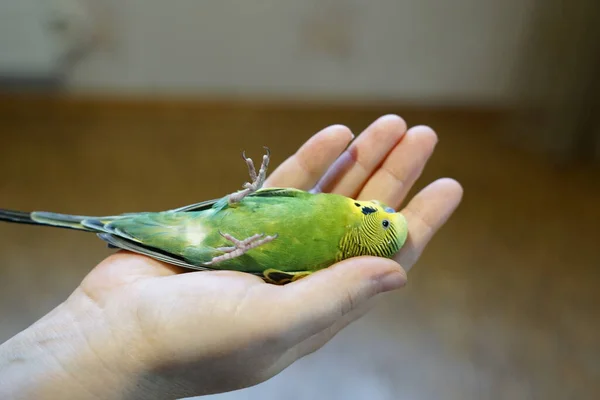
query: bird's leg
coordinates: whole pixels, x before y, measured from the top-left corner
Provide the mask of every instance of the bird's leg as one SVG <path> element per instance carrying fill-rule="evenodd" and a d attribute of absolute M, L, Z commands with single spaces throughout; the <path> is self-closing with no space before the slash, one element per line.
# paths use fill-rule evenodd
<path fill-rule="evenodd" d="M 266 174 L 270 158 L 270 152 L 269 148 L 265 147 L 266 153 L 263 158 L 260 170 L 257 175 L 252 159 L 246 157 L 245 152 L 243 153 L 243 157 L 248 167 L 250 177 L 252 182 L 248 182 L 243 185 L 244 189 L 233 194 L 229 195 L 228 201 L 229 205 L 238 203 L 246 196 L 260 189 L 263 185 L 266 178 Z"/>
<path fill-rule="evenodd" d="M 268 269 L 263 272 L 263 278 L 266 282 L 278 285 L 282 285 L 296 281 L 305 277 L 313 273 L 312 271 L 306 271 L 290 272 L 282 271 L 274 269 Z"/>
<path fill-rule="evenodd" d="M 204 265 L 209 265 L 241 256 L 250 250 L 257 247 L 270 242 L 277 238 L 277 234 L 270 236 L 266 236 L 263 234 L 256 234 L 243 240 L 239 240 L 229 234 L 219 232 L 225 239 L 233 243 L 234 246 L 216 248 L 217 250 L 223 252 L 224 254 L 213 258 L 213 259 Z"/>

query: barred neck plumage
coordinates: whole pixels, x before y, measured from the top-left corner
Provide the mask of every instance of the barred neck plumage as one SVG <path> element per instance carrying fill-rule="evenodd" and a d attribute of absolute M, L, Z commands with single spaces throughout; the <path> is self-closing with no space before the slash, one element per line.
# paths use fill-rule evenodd
<path fill-rule="evenodd" d="M 338 261 L 346 258 L 367 255 L 383 257 L 389 258 L 399 250 L 398 233 L 394 224 L 391 224 L 384 230 L 381 225 L 381 219 L 376 216 L 376 212 L 362 217 L 360 223 L 348 230 L 347 234 L 343 236 L 339 246 Z"/>

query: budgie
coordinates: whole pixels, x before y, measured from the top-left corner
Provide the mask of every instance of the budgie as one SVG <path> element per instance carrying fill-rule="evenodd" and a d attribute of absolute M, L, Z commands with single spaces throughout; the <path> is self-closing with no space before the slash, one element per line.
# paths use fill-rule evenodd
<path fill-rule="evenodd" d="M 26 212 L 0 209 L 0 220 L 4 221 L 73 229 L 95 233 L 111 247 L 138 253 L 168 263 L 193 270 L 234 270 L 261 276 L 266 282 L 280 285 L 295 281 L 345 259 L 365 255 L 391 258 L 405 243 L 408 233 L 406 218 L 402 214 L 376 200 L 360 201 L 341 195 L 329 193 L 318 193 L 283 187 L 263 188 L 271 153 L 267 147 L 258 173 L 252 160 L 242 153 L 251 179 L 239 190 L 220 198 L 159 212 L 142 212 L 98 217 L 63 214 L 48 212 Z"/>

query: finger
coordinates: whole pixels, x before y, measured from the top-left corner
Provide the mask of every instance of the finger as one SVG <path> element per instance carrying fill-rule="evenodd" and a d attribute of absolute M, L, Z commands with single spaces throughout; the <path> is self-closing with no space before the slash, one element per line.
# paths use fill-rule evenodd
<path fill-rule="evenodd" d="M 406 275 L 404 270 L 393 260 L 378 257 L 356 257 L 345 260 L 302 279 L 285 286 L 279 296 L 279 304 L 283 314 L 278 318 L 285 333 L 286 345 L 293 346 L 326 329 L 379 293 L 385 292 L 402 287 L 406 282 Z"/>
<path fill-rule="evenodd" d="M 406 132 L 406 122 L 397 115 L 386 115 L 376 120 L 360 134 L 354 142 L 329 169 L 313 190 L 319 192 L 333 192 L 354 198 L 368 179 Z"/>
<path fill-rule="evenodd" d="M 407 271 L 413 266 L 432 237 L 446 222 L 461 202 L 463 194 L 463 190 L 460 184 L 455 180 L 448 178 L 444 178 L 433 182 L 416 195 L 405 208 L 401 212 L 407 217 L 409 234 L 406 243 L 395 258 Z"/>
<path fill-rule="evenodd" d="M 300 189 L 307 190 L 313 187 L 318 180 L 348 145 L 354 137 L 350 129 L 342 125 L 332 125 L 320 131 L 303 144 L 297 152 L 282 163 L 269 177 L 265 183 L 264 187 L 274 187 L 278 186 L 287 187 L 292 187 Z"/>
<path fill-rule="evenodd" d="M 431 128 L 424 126 L 410 128 L 403 138 L 395 147 L 382 165 L 369 180 L 357 198 L 364 200 L 378 200 L 394 208 L 398 208 L 416 181 L 420 176 L 438 141 L 436 133 Z"/>

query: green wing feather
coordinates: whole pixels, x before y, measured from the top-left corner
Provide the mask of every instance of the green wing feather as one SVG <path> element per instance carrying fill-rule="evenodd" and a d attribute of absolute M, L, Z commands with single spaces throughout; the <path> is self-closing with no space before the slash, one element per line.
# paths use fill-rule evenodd
<path fill-rule="evenodd" d="M 177 258 L 173 255 L 158 249 L 154 249 L 112 234 L 104 233 L 99 233 L 98 236 L 112 247 L 119 248 L 125 250 L 148 256 L 161 261 L 178 266 L 190 269 L 199 270 L 210 270 L 215 268 L 208 268 L 188 263 L 182 259 Z"/>

